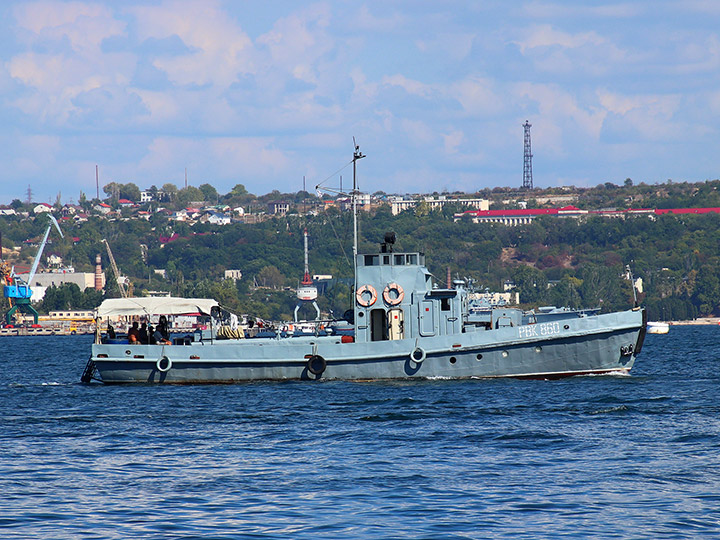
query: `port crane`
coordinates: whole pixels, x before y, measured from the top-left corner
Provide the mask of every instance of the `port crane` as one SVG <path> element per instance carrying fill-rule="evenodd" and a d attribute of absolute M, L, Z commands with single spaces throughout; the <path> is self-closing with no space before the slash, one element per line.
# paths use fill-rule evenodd
<path fill-rule="evenodd" d="M 53 225 L 55 226 L 62 239 L 64 236 L 55 217 L 49 214 L 50 221 L 45 232 L 32 266 L 26 279 L 17 274 L 14 267 L 10 270 L 9 274 L 5 275 L 5 284 L 3 288 L 4 295 L 9 301 L 12 307 L 5 313 L 5 321 L 7 325 L 12 324 L 13 315 L 18 311 L 33 315 L 34 324 L 38 324 L 38 313 L 31 304 L 32 290 L 30 286 L 37 270 L 41 256 L 46 244 Z"/>
<path fill-rule="evenodd" d="M 122 298 L 128 298 L 128 292 L 124 281 L 121 277 L 109 244 L 106 239 L 102 239 L 102 241 L 105 245 L 110 263 L 112 268 L 115 275 L 117 285 Z"/>

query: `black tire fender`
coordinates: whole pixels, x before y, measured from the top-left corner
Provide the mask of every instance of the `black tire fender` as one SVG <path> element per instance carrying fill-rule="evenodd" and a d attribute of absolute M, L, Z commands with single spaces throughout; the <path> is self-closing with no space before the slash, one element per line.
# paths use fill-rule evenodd
<path fill-rule="evenodd" d="M 316 354 L 309 357 L 306 364 L 307 368 L 309 372 L 315 375 L 321 375 L 325 370 L 327 366 L 327 361 L 321 356 Z"/>

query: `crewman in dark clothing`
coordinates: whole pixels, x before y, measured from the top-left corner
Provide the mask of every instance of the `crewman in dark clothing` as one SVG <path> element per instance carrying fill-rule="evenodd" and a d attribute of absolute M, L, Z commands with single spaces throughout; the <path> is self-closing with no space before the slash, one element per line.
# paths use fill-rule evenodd
<path fill-rule="evenodd" d="M 149 337 L 148 333 L 147 324 L 146 322 L 142 322 L 139 331 L 139 340 L 141 344 L 148 344 L 149 342 Z"/>

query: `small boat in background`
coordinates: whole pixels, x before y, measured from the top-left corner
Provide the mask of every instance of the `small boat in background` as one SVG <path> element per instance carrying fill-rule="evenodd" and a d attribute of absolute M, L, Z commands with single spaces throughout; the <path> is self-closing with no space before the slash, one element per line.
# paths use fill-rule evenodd
<path fill-rule="evenodd" d="M 667 334 L 669 331 L 669 323 L 665 322 L 652 321 L 648 321 L 647 326 L 647 333 L 654 334 Z"/>

